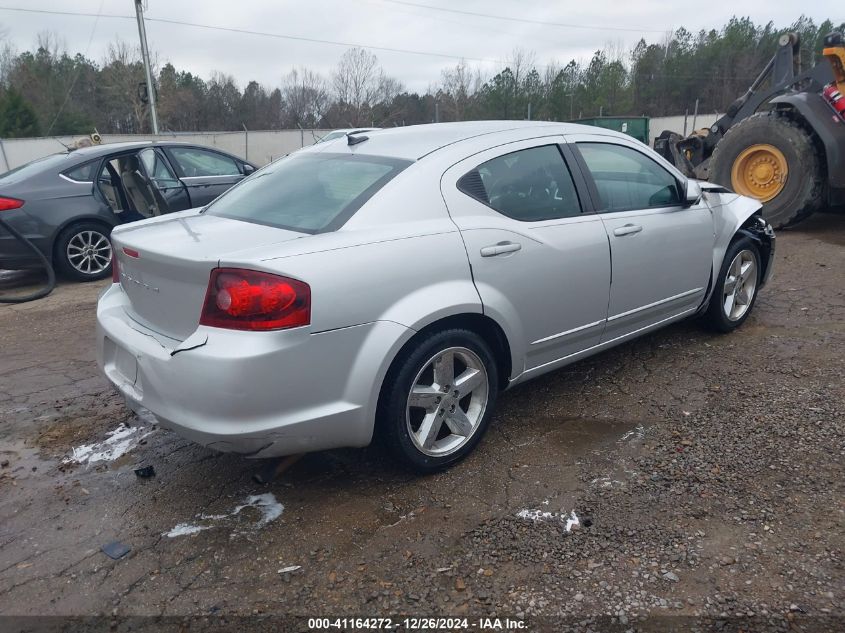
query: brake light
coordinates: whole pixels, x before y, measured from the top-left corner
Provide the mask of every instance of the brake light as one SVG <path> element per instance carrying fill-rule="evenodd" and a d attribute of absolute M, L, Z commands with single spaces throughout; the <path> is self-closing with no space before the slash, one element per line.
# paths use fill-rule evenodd
<path fill-rule="evenodd" d="M 19 208 L 24 205 L 24 201 L 22 200 L 12 198 L 0 197 L 0 211 L 11 210 Z"/>
<path fill-rule="evenodd" d="M 201 325 L 230 329 L 259 331 L 286 329 L 310 324 L 311 293 L 308 284 L 297 280 L 258 271 L 229 268 L 220 268 L 212 270 L 200 321 Z"/>

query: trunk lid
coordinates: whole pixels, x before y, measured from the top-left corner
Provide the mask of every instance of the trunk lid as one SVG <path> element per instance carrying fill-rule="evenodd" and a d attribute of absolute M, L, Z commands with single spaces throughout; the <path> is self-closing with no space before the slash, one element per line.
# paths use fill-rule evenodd
<path fill-rule="evenodd" d="M 182 341 L 195 331 L 198 325 L 211 271 L 221 258 L 236 252 L 288 241 L 306 236 L 306 234 L 220 217 L 201 215 L 192 210 L 121 227 L 112 233 L 114 253 L 119 266 L 121 285 L 129 300 L 128 315 L 142 325 L 169 338 Z"/>

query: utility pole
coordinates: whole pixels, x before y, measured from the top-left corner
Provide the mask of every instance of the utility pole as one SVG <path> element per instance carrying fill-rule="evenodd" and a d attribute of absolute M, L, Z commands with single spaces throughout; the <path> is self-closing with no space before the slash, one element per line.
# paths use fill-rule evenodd
<path fill-rule="evenodd" d="M 153 81 L 143 15 L 143 0 L 134 0 L 140 40 L 141 50 L 145 70 L 147 89 L 151 118 L 153 134 L 158 136 L 159 130 L 156 108 L 156 99 L 155 86 Z"/>

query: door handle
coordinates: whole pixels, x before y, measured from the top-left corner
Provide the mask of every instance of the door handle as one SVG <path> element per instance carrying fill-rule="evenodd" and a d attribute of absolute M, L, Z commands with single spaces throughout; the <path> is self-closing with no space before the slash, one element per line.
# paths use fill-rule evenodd
<path fill-rule="evenodd" d="M 613 232 L 615 236 L 622 236 L 634 234 L 641 232 L 643 228 L 641 225 L 627 224 L 623 226 L 615 229 Z"/>
<path fill-rule="evenodd" d="M 505 241 L 492 245 L 483 247 L 479 250 L 482 257 L 491 257 L 515 252 L 521 250 L 521 244 L 512 242 Z"/>

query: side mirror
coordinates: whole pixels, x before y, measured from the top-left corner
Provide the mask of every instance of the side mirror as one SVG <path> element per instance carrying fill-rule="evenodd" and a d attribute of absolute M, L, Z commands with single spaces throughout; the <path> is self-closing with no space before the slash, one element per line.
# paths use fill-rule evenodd
<path fill-rule="evenodd" d="M 243 175 L 248 176 L 255 172 L 256 170 L 252 165 L 245 163 L 243 165 Z"/>
<path fill-rule="evenodd" d="M 686 182 L 684 202 L 685 206 L 693 206 L 701 200 L 702 194 L 702 190 L 700 185 L 695 179 L 688 179 Z"/>

